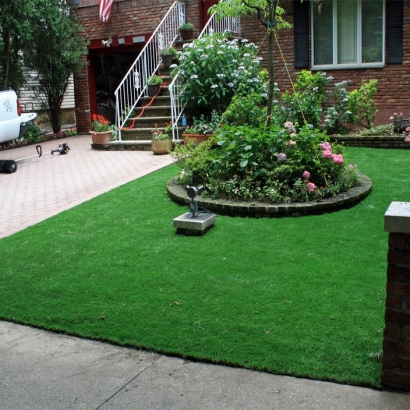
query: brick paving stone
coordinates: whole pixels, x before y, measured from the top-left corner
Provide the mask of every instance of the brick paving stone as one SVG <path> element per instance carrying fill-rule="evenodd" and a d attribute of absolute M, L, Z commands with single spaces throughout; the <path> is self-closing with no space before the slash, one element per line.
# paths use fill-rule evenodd
<path fill-rule="evenodd" d="M 149 151 L 110 151 L 92 150 L 91 145 L 91 137 L 87 135 L 78 135 L 61 140 L 49 141 L 41 144 L 43 151 L 43 157 L 37 157 L 35 145 L 27 146 L 9 150 L 0 151 L 0 160 L 11 159 L 15 160 L 31 156 L 35 157 L 18 161 L 18 170 L 12 174 L 0 174 L 0 238 L 6 237 L 110 190 L 169 165 L 173 162 L 170 155 L 155 155 Z M 63 141 L 69 143 L 70 151 L 67 155 L 49 154 L 50 150 L 57 149 L 59 144 Z"/>

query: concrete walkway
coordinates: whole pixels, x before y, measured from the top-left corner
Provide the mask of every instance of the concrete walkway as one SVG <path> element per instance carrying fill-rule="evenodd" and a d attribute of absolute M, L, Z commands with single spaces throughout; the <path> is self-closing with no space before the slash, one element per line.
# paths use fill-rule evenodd
<path fill-rule="evenodd" d="M 410 410 L 410 395 L 275 375 L 247 370 L 193 362 L 149 352 L 115 346 L 105 343 L 80 339 L 6 322 L 0 322 L 0 410 L 112 409 L 350 409 Z M 149 152 L 108 152 L 91 150 L 89 136 L 79 136 L 66 139 L 71 149 L 67 155 L 46 155 L 18 162 L 18 171 L 13 174 L 0 174 L 0 238 L 5 237 L 118 186 L 172 163 L 170 155 L 156 156 Z M 0 152 L 0 159 L 16 159 L 36 155 L 35 146 L 31 146 Z M 42 144 L 44 153 L 57 148 L 61 140 Z M 0 268 L 1 264 L 1 246 L 0 242 Z"/>

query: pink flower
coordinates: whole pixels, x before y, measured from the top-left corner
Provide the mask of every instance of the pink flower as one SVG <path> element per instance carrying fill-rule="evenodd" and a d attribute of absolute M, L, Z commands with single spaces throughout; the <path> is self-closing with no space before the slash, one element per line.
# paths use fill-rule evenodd
<path fill-rule="evenodd" d="M 311 174 L 310 173 L 310 172 L 306 170 L 302 173 L 304 174 L 302 175 L 304 179 L 308 180 L 309 179 Z"/>
<path fill-rule="evenodd" d="M 277 157 L 278 159 L 278 160 L 282 161 L 286 159 L 286 157 L 287 157 L 285 153 L 279 153 Z"/>
<path fill-rule="evenodd" d="M 313 192 L 314 191 L 316 187 L 314 183 L 310 182 L 308 182 L 307 185 L 309 192 Z"/>
<path fill-rule="evenodd" d="M 319 147 L 324 151 L 331 151 L 331 146 L 329 142 L 325 142 L 320 144 L 319 143 Z"/>
<path fill-rule="evenodd" d="M 341 155 L 343 154 L 333 154 L 332 158 L 335 164 L 343 164 L 344 160 L 343 156 Z"/>
<path fill-rule="evenodd" d="M 333 158 L 333 155 L 330 150 L 324 150 L 322 154 L 324 158 Z"/>

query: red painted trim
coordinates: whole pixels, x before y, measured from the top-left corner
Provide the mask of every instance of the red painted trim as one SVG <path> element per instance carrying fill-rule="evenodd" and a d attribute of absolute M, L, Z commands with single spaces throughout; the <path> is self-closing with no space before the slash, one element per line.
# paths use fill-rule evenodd
<path fill-rule="evenodd" d="M 210 7 L 218 3 L 218 0 L 200 0 L 200 18 L 201 30 L 203 29 L 205 25 L 208 21 L 210 17 L 207 12 Z"/>
<path fill-rule="evenodd" d="M 95 39 L 91 40 L 88 48 L 89 50 L 102 49 L 106 51 L 114 48 L 117 52 L 121 48 L 125 48 L 131 51 L 128 47 L 139 47 L 144 46 L 150 37 L 151 37 L 152 33 L 144 33 L 144 34 L 124 36 L 113 37 L 111 36 L 107 36 L 103 38 Z M 113 39 L 112 43 L 110 47 L 105 47 L 107 46 L 102 45 L 102 40 L 106 41 L 110 37 Z M 134 43 L 133 40 L 134 37 L 144 37 L 144 41 Z M 124 39 L 124 44 L 119 44 L 119 39 Z"/>

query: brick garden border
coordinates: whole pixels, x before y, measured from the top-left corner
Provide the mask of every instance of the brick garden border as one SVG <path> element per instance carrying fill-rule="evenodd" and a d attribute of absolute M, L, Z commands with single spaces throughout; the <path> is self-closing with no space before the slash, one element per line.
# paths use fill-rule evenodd
<path fill-rule="evenodd" d="M 357 147 L 382 148 L 391 148 L 410 149 L 410 143 L 405 141 L 405 136 L 396 134 L 391 136 L 367 136 L 345 135 L 330 135 L 329 137 L 331 142 L 342 144 L 346 146 Z"/>
<path fill-rule="evenodd" d="M 346 192 L 331 198 L 309 202 L 281 203 L 277 204 L 253 201 L 245 202 L 247 201 L 226 200 L 197 197 L 198 206 L 205 208 L 216 213 L 233 216 L 266 217 L 285 217 L 290 216 L 295 217 L 304 215 L 321 214 L 340 210 L 352 207 L 366 197 L 371 192 L 372 186 L 371 180 L 365 174 L 360 174 L 362 180 L 359 185 Z M 189 204 L 190 200 L 183 186 L 175 183 L 175 177 L 167 182 L 167 191 L 173 201 L 180 204 Z"/>

